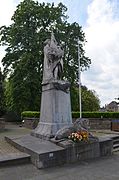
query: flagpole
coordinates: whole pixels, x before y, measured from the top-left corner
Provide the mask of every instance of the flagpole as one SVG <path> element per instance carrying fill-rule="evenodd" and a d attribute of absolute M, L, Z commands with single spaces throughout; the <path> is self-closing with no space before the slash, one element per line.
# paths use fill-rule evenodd
<path fill-rule="evenodd" d="M 80 64 L 81 66 L 80 61 L 80 54 L 79 41 L 79 37 L 78 40 L 78 67 L 79 65 L 78 70 L 78 74 L 79 88 L 79 104 L 80 114 L 80 118 L 82 118 L 82 108 L 81 95 L 81 68 Z"/>

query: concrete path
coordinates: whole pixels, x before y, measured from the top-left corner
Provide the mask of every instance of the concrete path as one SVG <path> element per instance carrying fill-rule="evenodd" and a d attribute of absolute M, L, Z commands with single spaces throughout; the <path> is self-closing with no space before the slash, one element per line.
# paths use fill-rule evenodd
<path fill-rule="evenodd" d="M 117 153 L 113 155 L 113 156 L 100 159 L 72 164 L 59 167 L 51 168 L 40 170 L 31 164 L 21 165 L 8 167 L 0 168 L 0 180 L 119 180 L 119 154 Z"/>
<path fill-rule="evenodd" d="M 28 154 L 24 153 L 23 153 L 17 149 L 15 148 L 5 141 L 4 137 L 5 135 L 9 136 L 13 135 L 18 136 L 24 135 L 30 133 L 31 130 L 25 128 L 15 124 L 10 124 L 6 125 L 5 131 L 0 132 L 0 166 L 6 164 L 11 164 L 15 163 L 15 161 L 19 159 L 19 163 L 25 159 L 25 157 L 27 162 L 30 156 Z M 10 162 L 11 160 L 11 163 Z"/>
<path fill-rule="evenodd" d="M 0 167 L 0 180 L 119 180 L 119 151 L 112 156 L 94 160 L 76 163 L 74 164 L 66 165 L 59 167 L 51 168 L 40 170 L 31 164 L 27 164 L 11 166 Z M 12 153 L 12 155 L 18 154 L 18 156 L 20 152 L 4 141 L 4 136 L 15 135 L 24 135 L 30 133 L 31 130 L 21 127 L 17 125 L 8 125 L 7 127 L 6 125 L 6 129 L 4 132 L 0 132 L 0 156 L 3 157 L 3 154 L 7 156 L 11 153 Z M 98 132 L 101 136 L 104 133 Z M 107 134 L 110 133 L 111 132 L 107 132 Z"/>

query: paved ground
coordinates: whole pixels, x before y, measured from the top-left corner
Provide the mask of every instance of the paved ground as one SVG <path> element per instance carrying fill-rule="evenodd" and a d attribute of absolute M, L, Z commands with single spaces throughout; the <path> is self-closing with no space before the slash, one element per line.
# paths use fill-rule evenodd
<path fill-rule="evenodd" d="M 21 165 L 9 167 L 0 168 L 0 180 L 119 180 L 119 154 L 116 154 L 111 157 L 101 158 L 103 159 L 98 159 L 91 161 L 77 163 L 69 165 L 67 165 L 59 167 L 51 168 L 43 170 L 36 169 L 36 167 L 31 164 Z"/>
<path fill-rule="evenodd" d="M 8 135 L 6 136 L 14 135 L 16 136 L 28 134 L 31 130 L 27 129 L 23 127 L 19 127 L 19 125 L 11 124 L 7 124 L 9 125 L 6 125 L 5 131 L 0 132 L 0 163 L 3 160 L 7 160 L 9 159 L 16 158 L 24 156 L 24 153 L 21 152 L 9 144 L 4 140 L 4 136 Z"/>
<path fill-rule="evenodd" d="M 4 136 L 15 135 L 22 135 L 23 133 L 23 135 L 27 134 L 32 130 L 28 129 L 24 128 L 25 127 L 20 127 L 19 125 L 8 123 L 10 124 L 6 124 L 5 126 L 5 130 L 1 132 L 0 133 L 0 139 L 4 138 Z"/>
<path fill-rule="evenodd" d="M 13 152 L 14 153 L 19 151 L 17 150 L 12 146 L 9 144 L 4 140 L 4 136 L 8 136 L 13 135 L 17 136 L 18 134 L 18 136 L 23 134 L 24 135 L 30 132 L 30 130 L 22 127 L 19 127 L 19 125 L 7 125 L 5 129 L 5 131 L 0 132 L 0 155 L 4 153 L 4 154 Z"/>
<path fill-rule="evenodd" d="M 119 180 L 119 151 L 112 156 L 99 159 L 72 164 L 59 167 L 52 168 L 41 170 L 37 169 L 36 167 L 31 164 L 17 165 L 18 166 L 1 167 L 0 170 L 0 180 Z M 30 132 L 28 129 L 14 125 L 9 125 L 5 127 L 7 128 L 4 132 L 0 132 L 0 156 L 4 155 L 1 153 L 7 154 L 7 155 L 12 152 L 13 153 L 20 153 L 20 152 L 8 144 L 4 141 L 4 136 L 7 135 L 21 135 L 26 134 Z M 99 133 L 95 132 L 93 133 L 100 135 L 98 136 L 104 135 L 104 133 L 104 131 L 99 131 L 97 132 Z M 112 133 L 109 131 L 105 133 Z"/>

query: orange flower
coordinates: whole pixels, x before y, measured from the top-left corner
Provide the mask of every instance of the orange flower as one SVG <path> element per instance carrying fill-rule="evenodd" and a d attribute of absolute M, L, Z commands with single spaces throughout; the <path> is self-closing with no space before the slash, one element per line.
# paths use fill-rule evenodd
<path fill-rule="evenodd" d="M 68 137 L 70 139 L 75 142 L 81 141 L 85 141 L 88 140 L 88 135 L 89 135 L 87 131 L 79 131 L 75 133 L 71 133 Z"/>

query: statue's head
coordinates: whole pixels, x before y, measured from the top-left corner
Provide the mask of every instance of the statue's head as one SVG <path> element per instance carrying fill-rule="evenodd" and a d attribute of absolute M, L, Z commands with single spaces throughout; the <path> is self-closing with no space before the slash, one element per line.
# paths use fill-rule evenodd
<path fill-rule="evenodd" d="M 89 123 L 89 119 L 81 118 L 83 119 L 78 118 L 75 122 L 74 125 L 78 127 L 78 126 L 82 126 L 81 127 L 88 130 L 90 128 Z"/>
<path fill-rule="evenodd" d="M 50 39 L 46 39 L 44 42 L 44 45 L 47 45 L 47 43 L 50 47 L 51 40 Z"/>

